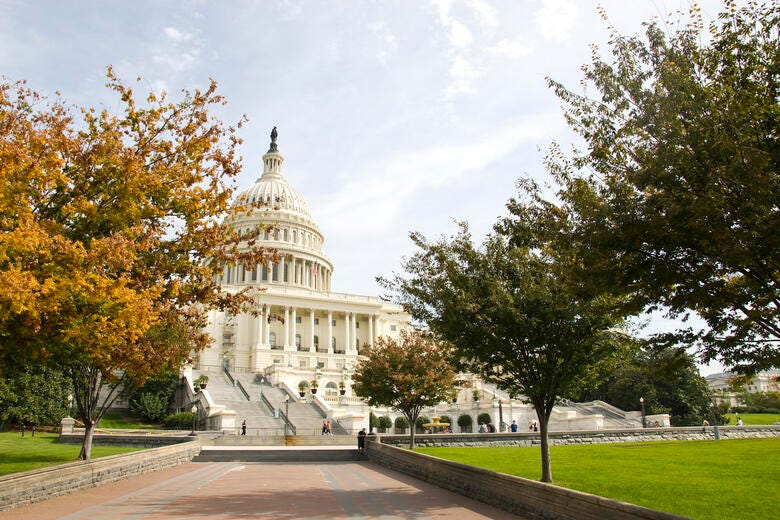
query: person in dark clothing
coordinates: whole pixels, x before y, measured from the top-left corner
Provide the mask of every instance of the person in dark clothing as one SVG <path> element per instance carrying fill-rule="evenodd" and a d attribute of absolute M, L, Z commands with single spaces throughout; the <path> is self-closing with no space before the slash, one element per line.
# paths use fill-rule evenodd
<path fill-rule="evenodd" d="M 358 453 L 362 453 L 361 454 L 365 452 L 365 444 L 366 432 L 365 428 L 364 428 L 359 431 L 357 438 L 358 448 Z"/>

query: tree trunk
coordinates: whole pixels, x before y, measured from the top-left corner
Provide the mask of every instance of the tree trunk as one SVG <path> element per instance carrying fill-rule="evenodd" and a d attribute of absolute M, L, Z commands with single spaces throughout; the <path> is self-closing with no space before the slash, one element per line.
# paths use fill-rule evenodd
<path fill-rule="evenodd" d="M 85 421 L 85 431 L 84 438 L 82 446 L 81 451 L 78 457 L 79 460 L 90 460 L 91 456 L 91 452 L 93 437 L 95 429 L 95 424 L 91 421 Z"/>
<path fill-rule="evenodd" d="M 415 435 L 417 415 L 417 413 L 414 417 L 406 416 L 409 421 L 410 425 L 410 450 L 413 450 L 415 447 Z"/>
<path fill-rule="evenodd" d="M 551 483 L 553 482 L 551 468 L 548 433 L 548 425 L 550 414 L 539 413 L 537 410 L 537 415 L 539 420 L 540 438 L 542 473 L 541 482 Z"/>

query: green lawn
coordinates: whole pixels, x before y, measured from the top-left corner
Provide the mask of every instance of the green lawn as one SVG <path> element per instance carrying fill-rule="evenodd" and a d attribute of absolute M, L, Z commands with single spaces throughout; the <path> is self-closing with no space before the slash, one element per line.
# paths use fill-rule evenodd
<path fill-rule="evenodd" d="M 0 475 L 4 475 L 49 466 L 75 461 L 80 451 L 80 445 L 58 444 L 58 434 L 37 432 L 33 438 L 28 430 L 22 439 L 20 432 L 0 432 Z M 93 446 L 92 451 L 92 458 L 137 451 L 141 448 L 133 447 Z"/>
<path fill-rule="evenodd" d="M 738 414 L 728 414 L 724 415 L 730 419 L 728 425 L 732 426 L 737 424 L 737 417 L 742 417 L 744 425 L 771 425 L 775 423 L 775 421 L 780 421 L 780 414 L 771 414 L 742 413 Z"/>
<path fill-rule="evenodd" d="M 551 447 L 552 475 L 556 485 L 698 519 L 777 519 L 780 500 L 780 438 L 709 441 L 626 443 Z M 471 448 L 418 448 L 418 452 L 535 480 L 542 478 L 539 447 L 475 447 Z"/>

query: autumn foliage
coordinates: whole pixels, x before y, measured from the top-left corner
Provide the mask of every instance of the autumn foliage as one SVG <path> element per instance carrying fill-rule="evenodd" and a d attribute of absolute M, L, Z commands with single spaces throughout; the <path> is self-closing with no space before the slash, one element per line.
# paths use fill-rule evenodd
<path fill-rule="evenodd" d="M 153 372 L 178 367 L 192 349 L 202 348 L 209 342 L 202 329 L 208 310 L 217 307 L 237 311 L 250 300 L 250 294 L 224 295 L 214 278 L 225 263 L 265 264 L 267 252 L 254 247 L 250 239 L 225 228 L 222 223 L 232 210 L 232 179 L 239 171 L 237 125 L 230 128 L 208 114 L 210 108 L 224 103 L 213 80 L 206 90 L 184 91 L 180 101 L 172 102 L 165 93 L 150 94 L 140 102 L 131 88 L 122 84 L 109 67 L 107 87 L 117 95 L 120 109 L 118 114 L 92 108 L 74 109 L 57 96 L 48 99 L 19 83 L 0 83 L 0 348 L 0 355 L 8 363 L 52 363 L 60 366 L 71 378 L 79 414 L 89 430 L 116 395 L 117 386 L 128 379 L 140 386 Z M 103 386 L 107 391 L 101 404 L 98 395 Z M 87 443 L 82 457 L 90 457 Z"/>

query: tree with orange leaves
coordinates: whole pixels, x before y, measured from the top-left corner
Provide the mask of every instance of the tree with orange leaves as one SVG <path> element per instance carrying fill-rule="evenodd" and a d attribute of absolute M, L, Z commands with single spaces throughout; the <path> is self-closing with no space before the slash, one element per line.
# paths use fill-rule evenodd
<path fill-rule="evenodd" d="M 236 132 L 244 120 L 228 127 L 208 113 L 223 102 L 213 81 L 206 90 L 184 91 L 182 100 L 172 103 L 165 93 L 149 95 L 140 103 L 132 89 L 122 83 L 109 67 L 107 87 L 119 97 L 122 108 L 118 115 L 88 107 L 77 112 L 57 96 L 48 100 L 20 83 L 0 83 L 0 350 L 4 364 L 50 363 L 59 366 L 72 380 L 75 410 L 87 429 L 80 458 L 89 459 L 94 428 L 125 382 L 139 385 L 156 372 L 178 368 L 191 350 L 203 348 L 210 341 L 203 329 L 207 312 L 215 307 L 233 312 L 247 311 L 253 299 L 249 293 L 225 294 L 215 278 L 225 264 L 253 266 L 267 263 L 272 252 L 256 247 L 250 232 L 241 233 L 222 224 L 231 212 L 250 210 L 230 205 L 234 188 L 232 180 L 241 168 L 235 149 L 240 142 Z"/>

